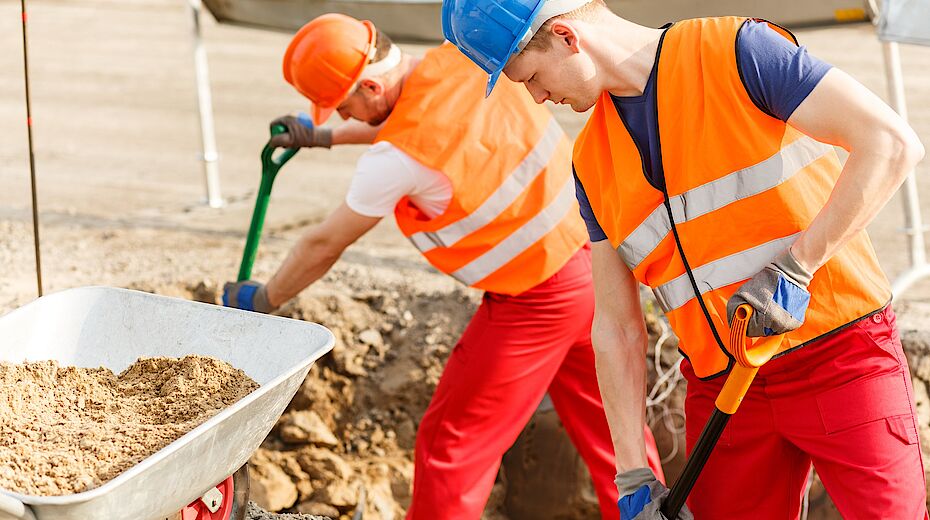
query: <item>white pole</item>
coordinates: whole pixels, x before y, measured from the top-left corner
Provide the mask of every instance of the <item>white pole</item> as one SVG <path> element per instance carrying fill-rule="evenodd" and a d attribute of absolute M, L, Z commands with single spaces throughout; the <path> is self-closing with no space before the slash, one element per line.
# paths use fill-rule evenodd
<path fill-rule="evenodd" d="M 202 147 L 202 159 L 204 163 L 204 167 L 207 201 L 210 207 L 215 208 L 223 207 L 224 202 L 221 195 L 218 165 L 218 155 L 216 145 L 208 65 L 206 51 L 202 42 L 200 19 L 200 15 L 202 8 L 201 0 L 188 0 L 192 15 L 193 25 L 194 51 L 193 51 L 197 85 L 199 116 L 201 129 Z"/>
<path fill-rule="evenodd" d="M 925 230 L 922 220 L 915 173 L 913 170 L 908 175 L 904 183 L 902 192 L 905 215 L 905 231 L 908 237 L 910 268 L 899 276 L 893 283 L 892 292 L 896 298 L 919 279 L 930 275 L 930 268 L 926 261 L 924 234 Z M 908 119 L 898 42 L 884 41 L 882 45 L 883 49 L 885 69 L 891 107 L 906 121 Z"/>

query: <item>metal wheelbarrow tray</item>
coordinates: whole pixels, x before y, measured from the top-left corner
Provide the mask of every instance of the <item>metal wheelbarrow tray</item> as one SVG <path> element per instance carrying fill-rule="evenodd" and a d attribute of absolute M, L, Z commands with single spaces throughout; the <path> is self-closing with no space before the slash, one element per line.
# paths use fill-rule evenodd
<path fill-rule="evenodd" d="M 37 520 L 161 520 L 170 517 L 241 467 L 266 437 L 304 380 L 313 362 L 332 349 L 335 339 L 329 330 L 316 324 L 128 290 L 103 287 L 86 287 L 59 292 L 39 299 L 0 318 L 0 361 L 17 362 L 53 359 L 64 365 L 87 367 L 105 366 L 118 374 L 140 357 L 202 355 L 224 360 L 253 378 L 261 386 L 233 405 L 103 485 L 85 492 L 61 496 L 27 496 L 0 489 L 0 519 L 19 509 L 11 518 L 30 518 L 30 510 Z"/>

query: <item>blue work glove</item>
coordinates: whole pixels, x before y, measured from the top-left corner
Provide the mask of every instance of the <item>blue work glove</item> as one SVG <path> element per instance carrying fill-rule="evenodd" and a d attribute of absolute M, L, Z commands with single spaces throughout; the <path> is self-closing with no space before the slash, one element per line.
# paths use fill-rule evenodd
<path fill-rule="evenodd" d="M 270 313 L 277 309 L 269 304 L 267 296 L 267 291 L 265 285 L 254 281 L 248 280 L 239 282 L 228 282 L 224 285 L 224 289 L 222 297 L 222 302 L 224 306 L 263 313 Z"/>
<path fill-rule="evenodd" d="M 650 468 L 638 468 L 617 475 L 616 482 L 620 496 L 618 503 L 621 520 L 668 520 L 660 511 L 661 506 L 670 491 L 658 481 Z M 685 505 L 679 513 L 677 520 L 693 520 L 693 516 Z"/>
<path fill-rule="evenodd" d="M 332 144 L 332 129 L 324 127 L 315 127 L 307 114 L 301 113 L 297 116 L 282 116 L 272 121 L 271 126 L 281 125 L 286 128 L 287 132 L 271 136 L 269 143 L 272 147 L 292 148 L 311 147 L 319 147 L 330 148 Z"/>
<path fill-rule="evenodd" d="M 789 249 L 769 264 L 736 291 L 727 304 L 728 323 L 732 324 L 734 314 L 739 305 L 747 303 L 753 307 L 754 312 L 747 326 L 747 336 L 753 337 L 777 335 L 795 330 L 803 324 L 810 297 L 807 288 L 813 277 L 797 260 Z"/>

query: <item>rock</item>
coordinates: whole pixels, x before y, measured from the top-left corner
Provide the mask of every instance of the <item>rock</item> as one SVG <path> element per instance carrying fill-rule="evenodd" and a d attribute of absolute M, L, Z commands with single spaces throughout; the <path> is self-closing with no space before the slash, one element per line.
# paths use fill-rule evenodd
<path fill-rule="evenodd" d="M 358 337 L 359 341 L 364 344 L 376 348 L 379 352 L 383 349 L 384 343 L 381 333 L 373 329 L 366 329 L 359 334 Z"/>
<path fill-rule="evenodd" d="M 319 516 L 315 516 L 300 514 L 276 514 L 267 512 L 254 502 L 250 500 L 245 516 L 245 520 L 330 520 L 330 517 Z M 331 518 L 338 518 L 338 515 L 335 515 Z"/>
<path fill-rule="evenodd" d="M 298 494 L 296 486 L 285 472 L 278 466 L 270 462 L 256 463 L 249 464 L 250 488 L 250 498 L 263 508 L 270 511 L 279 511 L 290 507 L 296 502 Z"/>
<path fill-rule="evenodd" d="M 311 501 L 305 501 L 307 502 L 302 502 L 295 507 L 295 509 L 298 513 L 302 513 L 314 515 L 329 516 L 327 517 L 338 518 L 340 515 L 339 510 L 331 505 L 323 503 Z"/>
<path fill-rule="evenodd" d="M 334 447 L 339 445 L 339 441 L 322 419 L 313 411 L 306 410 L 302 411 L 291 412 L 282 419 L 279 435 L 283 441 L 292 444 L 311 444 Z"/>
<path fill-rule="evenodd" d="M 312 479 L 323 480 L 338 480 L 345 481 L 350 479 L 353 475 L 353 471 L 349 465 L 339 456 L 326 449 L 307 447 L 299 451 L 297 460 L 301 467 Z"/>
<path fill-rule="evenodd" d="M 316 501 L 328 504 L 340 509 L 349 509 L 353 508 L 357 505 L 358 495 L 357 491 L 355 487 L 343 482 L 337 482 L 329 485 L 315 493 L 313 499 Z"/>

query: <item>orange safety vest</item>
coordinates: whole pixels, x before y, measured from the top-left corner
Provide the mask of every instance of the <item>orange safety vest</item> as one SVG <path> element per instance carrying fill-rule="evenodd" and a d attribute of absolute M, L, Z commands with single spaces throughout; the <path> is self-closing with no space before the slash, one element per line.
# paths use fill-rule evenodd
<path fill-rule="evenodd" d="M 375 142 L 388 141 L 425 166 L 445 174 L 451 182 L 453 195 L 445 212 L 430 220 L 405 196 L 394 209 L 398 226 L 433 266 L 470 286 L 497 293 L 520 294 L 544 281 L 558 271 L 587 240 L 574 195 L 574 182 L 571 172 L 571 144 L 549 110 L 536 104 L 522 86 L 504 80 L 487 100 L 483 99 L 487 77 L 449 42 L 428 52 L 404 83 L 402 93 Z"/>
<path fill-rule="evenodd" d="M 757 107 L 744 87 L 737 61 L 736 42 L 745 18 L 730 17 L 689 20 L 674 24 L 662 35 L 657 56 L 656 104 L 665 188 L 652 186 L 645 177 L 641 154 L 605 91 L 575 144 L 574 165 L 597 219 L 611 243 L 640 282 L 652 288 L 658 302 L 680 340 L 680 348 L 700 378 L 710 378 L 728 371 L 733 362 L 724 340 L 729 336 L 726 307 L 728 299 L 741 285 L 788 248 L 825 205 L 842 169 L 833 148 L 805 135 Z M 809 287 L 812 297 L 803 326 L 787 335 L 780 354 L 794 349 L 885 307 L 891 291 L 865 232 L 860 232 L 816 273 Z M 782 34 L 797 44 L 790 32 L 773 25 Z"/>

